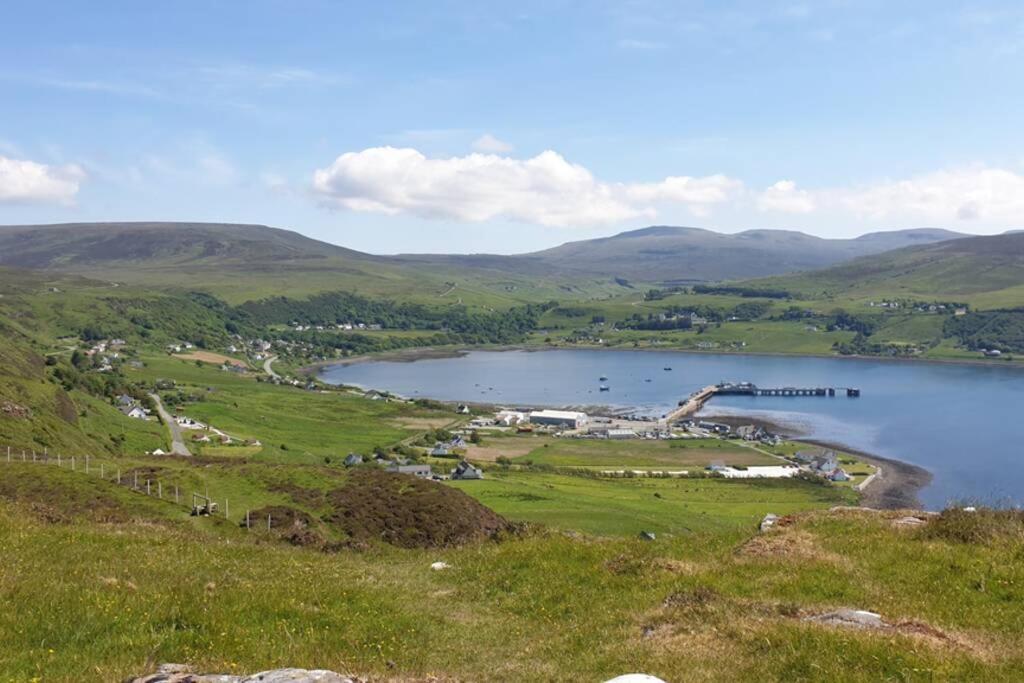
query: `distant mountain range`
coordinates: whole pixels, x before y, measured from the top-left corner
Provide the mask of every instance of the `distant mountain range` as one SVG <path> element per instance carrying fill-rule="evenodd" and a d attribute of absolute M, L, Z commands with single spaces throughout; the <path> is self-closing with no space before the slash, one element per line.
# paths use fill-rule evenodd
<path fill-rule="evenodd" d="M 920 229 L 870 233 L 854 239 L 825 239 L 794 231 L 752 230 L 735 234 L 723 234 L 699 228 L 657 226 L 625 232 L 611 237 L 572 242 L 544 251 L 512 256 L 480 254 L 466 255 L 424 254 L 376 256 L 318 241 L 295 232 L 259 225 L 142 222 L 138 223 L 83 223 L 31 226 L 0 226 L 0 265 L 55 270 L 115 277 L 118 271 L 191 273 L 271 270 L 283 272 L 316 271 L 323 274 L 372 279 L 401 279 L 427 273 L 457 281 L 460 274 L 495 281 L 512 278 L 545 277 L 559 281 L 614 280 L 656 284 L 748 279 L 823 268 L 899 248 L 928 245 L 966 236 L 941 229 Z M 511 291 L 522 284 L 503 283 Z"/>

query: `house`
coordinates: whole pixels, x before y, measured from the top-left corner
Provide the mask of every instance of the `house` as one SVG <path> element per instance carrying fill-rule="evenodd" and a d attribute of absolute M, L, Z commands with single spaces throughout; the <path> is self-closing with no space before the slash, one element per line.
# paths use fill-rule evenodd
<path fill-rule="evenodd" d="M 450 449 L 448 450 L 466 448 L 466 443 L 462 436 L 455 436 L 448 442 L 447 447 Z"/>
<path fill-rule="evenodd" d="M 758 439 L 760 430 L 754 425 L 745 425 L 737 428 L 736 431 L 737 436 L 748 441 L 753 441 Z"/>
<path fill-rule="evenodd" d="M 463 460 L 452 470 L 451 477 L 454 480 L 478 480 L 483 478 L 483 471 L 471 464 L 467 461 Z"/>
<path fill-rule="evenodd" d="M 623 440 L 637 438 L 637 433 L 630 429 L 608 429 L 605 433 L 606 439 L 617 440 Z"/>
<path fill-rule="evenodd" d="M 413 464 L 401 465 L 395 464 L 386 468 L 386 471 L 414 476 L 423 479 L 429 479 L 433 476 L 430 466 L 425 464 Z"/>
<path fill-rule="evenodd" d="M 362 464 L 363 462 L 363 458 L 360 454 L 351 453 L 346 456 L 343 463 L 346 467 L 350 467 Z"/>
<path fill-rule="evenodd" d="M 192 435 L 192 441 L 200 443 L 209 443 L 211 440 L 209 435 L 204 433 L 197 433 Z"/>
<path fill-rule="evenodd" d="M 121 406 L 119 409 L 123 414 L 131 418 L 138 419 L 146 419 L 147 415 L 144 409 L 137 405 L 130 406 Z"/>
<path fill-rule="evenodd" d="M 552 426 L 563 426 L 570 429 L 577 429 L 584 425 L 588 422 L 588 417 L 586 413 L 571 411 L 550 410 L 532 411 L 529 416 L 530 423 L 534 424 Z"/>
<path fill-rule="evenodd" d="M 695 313 L 690 313 L 690 323 L 695 326 L 700 325 L 706 325 L 708 322 L 707 318 L 700 316 Z"/>
<path fill-rule="evenodd" d="M 844 482 L 850 480 L 850 476 L 841 468 L 837 468 L 828 475 L 828 479 L 834 482 Z"/>
<path fill-rule="evenodd" d="M 436 457 L 444 457 L 449 455 L 449 451 L 447 446 L 438 442 L 430 452 L 430 455 Z"/>
<path fill-rule="evenodd" d="M 261 440 L 256 439 L 247 439 L 243 442 L 245 446 L 258 447 L 262 446 Z"/>
<path fill-rule="evenodd" d="M 134 406 L 136 402 L 135 398 L 131 396 L 126 394 L 122 394 L 115 399 L 118 406 L 123 407 Z"/>
<path fill-rule="evenodd" d="M 462 405 L 457 406 L 456 411 L 459 414 L 464 414 L 462 415 L 470 414 L 470 408 L 466 405 L 462 404 Z"/>
<path fill-rule="evenodd" d="M 504 410 L 496 413 L 496 422 L 501 425 L 506 426 L 514 426 L 526 421 L 528 419 L 526 414 L 522 412 L 508 410 Z"/>

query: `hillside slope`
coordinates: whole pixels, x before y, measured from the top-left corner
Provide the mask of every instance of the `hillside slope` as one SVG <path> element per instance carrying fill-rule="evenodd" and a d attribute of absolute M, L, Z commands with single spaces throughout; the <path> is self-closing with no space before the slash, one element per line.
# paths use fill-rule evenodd
<path fill-rule="evenodd" d="M 980 307 L 1021 306 L 1024 302 L 1024 233 L 1017 232 L 993 236 L 973 237 L 901 249 L 873 256 L 860 258 L 845 264 L 817 271 L 755 281 L 759 285 L 767 285 L 811 296 L 835 296 L 840 294 L 853 297 L 864 297 L 876 294 L 955 299 L 969 301 Z"/>
<path fill-rule="evenodd" d="M 653 226 L 608 237 L 567 243 L 551 249 L 516 256 L 472 255 L 401 255 L 398 259 L 410 263 L 433 263 L 526 272 L 561 272 L 578 276 L 598 275 L 648 283 L 699 282 L 766 276 L 825 267 L 861 256 L 906 246 L 959 238 L 962 234 L 938 229 L 922 229 L 872 233 L 853 239 L 823 239 L 795 231 L 773 230 L 751 230 L 735 234 L 723 234 L 700 228 Z"/>

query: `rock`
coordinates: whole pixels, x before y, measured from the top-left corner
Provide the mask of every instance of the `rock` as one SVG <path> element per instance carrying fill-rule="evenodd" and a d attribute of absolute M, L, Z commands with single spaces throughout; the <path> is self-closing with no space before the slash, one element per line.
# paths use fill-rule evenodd
<path fill-rule="evenodd" d="M 759 528 L 760 532 L 764 533 L 774 527 L 779 518 L 776 514 L 772 513 L 768 513 L 763 519 L 760 523 Z"/>
<path fill-rule="evenodd" d="M 650 675 L 639 673 L 633 673 L 616 677 L 605 682 L 606 683 L 666 683 L 661 679 Z"/>
<path fill-rule="evenodd" d="M 639 535 L 640 540 L 650 541 L 654 541 L 656 539 L 656 535 L 652 532 L 645 531 L 641 531 Z"/>
<path fill-rule="evenodd" d="M 353 679 L 349 678 L 328 670 L 311 670 L 289 668 L 262 672 L 240 679 L 239 683 L 354 683 Z"/>
<path fill-rule="evenodd" d="M 439 561 L 431 564 L 430 568 L 435 571 L 439 571 L 448 569 L 452 566 L 443 561 Z"/>
<path fill-rule="evenodd" d="M 976 512 L 976 507 L 972 506 L 968 506 L 963 508 L 963 511 L 966 512 L 972 513 Z"/>
<path fill-rule="evenodd" d="M 896 519 L 893 523 L 898 526 L 912 527 L 922 525 L 926 523 L 925 520 L 918 517 L 911 516 L 907 516 Z"/>
<path fill-rule="evenodd" d="M 188 665 L 172 664 L 161 664 L 153 674 L 129 679 L 129 683 L 358 683 L 354 679 L 326 670 L 310 670 L 291 668 L 264 671 L 247 676 L 220 674 L 195 674 Z"/>
<path fill-rule="evenodd" d="M 880 629 L 890 627 L 878 614 L 863 610 L 841 609 L 836 611 L 807 617 L 804 620 L 830 625 L 864 629 Z"/>

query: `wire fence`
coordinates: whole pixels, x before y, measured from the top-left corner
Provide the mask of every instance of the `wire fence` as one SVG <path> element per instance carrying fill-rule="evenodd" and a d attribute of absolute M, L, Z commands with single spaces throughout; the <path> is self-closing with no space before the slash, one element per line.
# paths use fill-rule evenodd
<path fill-rule="evenodd" d="M 231 515 L 230 499 L 226 498 L 211 497 L 209 489 L 205 484 L 201 494 L 192 483 L 184 485 L 172 476 L 159 476 L 152 469 L 142 465 L 106 460 L 87 455 L 81 456 L 67 456 L 49 453 L 47 448 L 40 452 L 34 450 L 0 446 L 0 463 L 29 463 L 54 466 L 86 476 L 95 477 L 111 484 L 128 488 L 132 492 L 151 497 L 184 508 L 192 516 L 205 516 L 225 519 L 247 529 L 271 531 L 274 527 L 291 520 L 274 519 L 272 513 L 256 515 L 251 509 L 244 509 L 234 520 Z"/>

